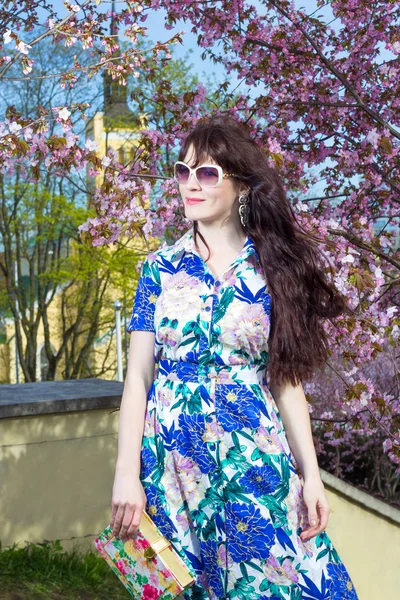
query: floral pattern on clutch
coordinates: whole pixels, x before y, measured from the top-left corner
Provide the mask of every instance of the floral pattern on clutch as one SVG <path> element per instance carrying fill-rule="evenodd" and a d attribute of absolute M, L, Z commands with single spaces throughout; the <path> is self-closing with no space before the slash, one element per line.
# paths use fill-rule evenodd
<path fill-rule="evenodd" d="M 93 543 L 97 550 L 133 597 L 139 600 L 174 600 L 195 581 L 195 573 L 180 557 L 172 548 L 167 550 L 167 556 L 162 556 L 165 552 L 156 553 L 150 558 L 145 557 L 145 551 L 152 546 L 139 527 L 134 538 L 120 538 L 113 535 L 111 525 L 108 525 Z M 174 561 L 178 560 L 180 568 L 179 575 L 186 570 L 186 581 L 191 575 L 193 579 L 189 584 L 183 585 L 181 577 L 168 566 L 168 555 L 174 554 Z"/>

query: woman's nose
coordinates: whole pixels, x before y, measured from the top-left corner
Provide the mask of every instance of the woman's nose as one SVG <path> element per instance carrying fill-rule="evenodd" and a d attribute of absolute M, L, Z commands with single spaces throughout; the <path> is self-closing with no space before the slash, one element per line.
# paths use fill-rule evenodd
<path fill-rule="evenodd" d="M 195 187 L 197 189 L 201 189 L 201 187 L 195 177 L 194 173 L 191 173 L 189 176 L 187 183 L 186 181 L 186 186 L 191 188 Z"/>

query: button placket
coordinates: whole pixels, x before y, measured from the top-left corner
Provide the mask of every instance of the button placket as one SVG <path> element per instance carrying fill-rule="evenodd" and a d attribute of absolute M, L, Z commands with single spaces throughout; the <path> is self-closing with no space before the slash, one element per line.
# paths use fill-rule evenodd
<path fill-rule="evenodd" d="M 212 295 L 205 300 L 202 301 L 201 311 L 202 313 L 202 319 L 205 320 L 209 320 L 210 316 L 211 315 L 207 314 L 211 312 L 211 307 L 210 303 L 212 302 Z"/>
<path fill-rule="evenodd" d="M 214 298 L 214 294 L 210 294 L 206 298 L 202 300 L 201 311 L 201 320 L 203 321 L 206 328 L 207 340 L 209 346 L 211 342 L 212 315 Z"/>
<path fill-rule="evenodd" d="M 220 425 L 218 421 L 217 415 L 216 398 L 216 386 L 218 382 L 219 384 L 219 378 L 217 370 L 214 366 L 210 366 L 209 368 L 208 377 L 210 387 L 209 390 L 210 396 L 213 403 L 215 414 L 215 418 L 218 424 L 219 425 Z"/>

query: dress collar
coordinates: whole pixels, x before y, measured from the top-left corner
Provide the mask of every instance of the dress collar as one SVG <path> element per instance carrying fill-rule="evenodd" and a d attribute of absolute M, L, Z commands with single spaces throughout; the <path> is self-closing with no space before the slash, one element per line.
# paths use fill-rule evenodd
<path fill-rule="evenodd" d="M 239 254 L 235 260 L 235 264 L 247 258 L 253 253 L 259 263 L 259 256 L 253 241 L 248 234 L 242 249 Z M 181 239 L 181 244 L 185 251 L 198 256 L 198 252 L 195 247 L 194 240 L 194 231 L 192 226 L 184 235 Z"/>

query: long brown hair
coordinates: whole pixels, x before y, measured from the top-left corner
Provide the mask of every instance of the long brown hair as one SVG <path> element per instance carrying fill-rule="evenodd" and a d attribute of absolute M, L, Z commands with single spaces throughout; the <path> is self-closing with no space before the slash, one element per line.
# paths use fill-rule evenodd
<path fill-rule="evenodd" d="M 272 308 L 268 366 L 269 376 L 279 384 L 288 380 L 294 385 L 311 378 L 318 367 L 322 366 L 330 352 L 327 337 L 321 320 L 336 317 L 348 309 L 344 299 L 332 282 L 328 281 L 324 268 L 319 264 L 320 244 L 322 240 L 302 227 L 288 199 L 278 172 L 268 164 L 268 158 L 250 134 L 246 126 L 238 122 L 232 116 L 220 114 L 201 119 L 184 140 L 179 152 L 178 160 L 184 160 L 190 145 L 193 145 L 195 163 L 191 167 L 197 166 L 209 156 L 227 172 L 236 174 L 237 189 L 245 187 L 249 190 L 249 211 L 248 224 L 243 229 L 253 241 L 258 252 L 267 287 L 272 299 Z M 193 221 L 194 239 L 198 234 L 206 246 L 210 250 L 198 228 L 198 222 Z"/>

